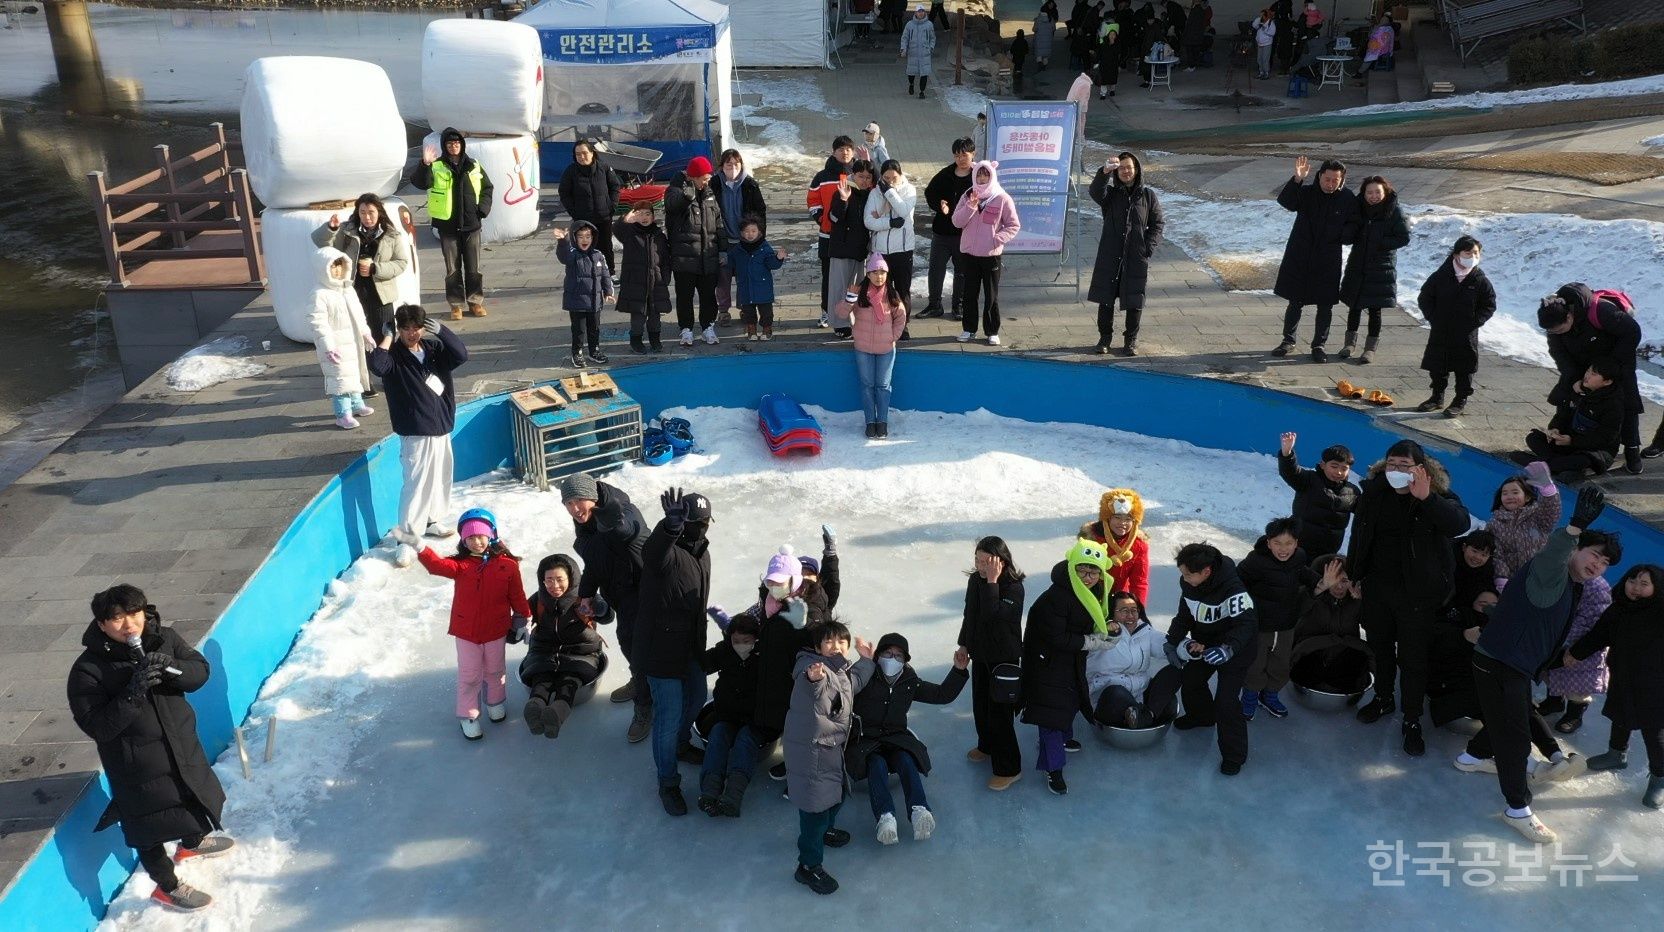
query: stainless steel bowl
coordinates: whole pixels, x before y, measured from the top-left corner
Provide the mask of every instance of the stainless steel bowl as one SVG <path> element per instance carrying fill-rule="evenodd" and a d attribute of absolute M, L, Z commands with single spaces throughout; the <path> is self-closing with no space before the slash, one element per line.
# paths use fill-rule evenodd
<path fill-rule="evenodd" d="M 1160 743 L 1170 728 L 1171 723 L 1164 723 L 1148 728 L 1139 729 L 1095 724 L 1093 729 L 1100 741 L 1110 747 L 1121 750 L 1142 750 Z"/>
<path fill-rule="evenodd" d="M 1295 695 L 1302 705 L 1314 711 L 1323 712 L 1340 712 L 1357 705 L 1368 688 L 1352 693 L 1334 693 L 1315 690 L 1294 683 Z"/>

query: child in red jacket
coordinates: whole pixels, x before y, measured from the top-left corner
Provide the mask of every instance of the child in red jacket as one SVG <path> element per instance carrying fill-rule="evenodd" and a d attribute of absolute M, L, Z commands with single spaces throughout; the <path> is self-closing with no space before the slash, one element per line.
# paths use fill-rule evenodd
<path fill-rule="evenodd" d="M 458 667 L 455 710 L 464 736 L 471 741 L 484 737 L 479 718 L 479 696 L 482 680 L 485 686 L 487 713 L 492 722 L 502 722 L 506 717 L 505 641 L 511 629 L 523 631 L 531 614 L 520 573 L 519 561 L 498 538 L 497 523 L 490 511 L 475 508 L 464 513 L 459 520 L 460 547 L 456 557 L 443 558 L 425 546 L 417 557 L 430 574 L 450 578 L 455 582 L 448 633 L 455 638 Z"/>

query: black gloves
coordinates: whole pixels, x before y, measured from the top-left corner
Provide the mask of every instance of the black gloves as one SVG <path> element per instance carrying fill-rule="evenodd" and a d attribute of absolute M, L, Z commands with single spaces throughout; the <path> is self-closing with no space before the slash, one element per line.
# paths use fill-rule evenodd
<path fill-rule="evenodd" d="M 175 658 L 169 653 L 159 651 L 146 654 L 145 668 L 163 671 L 175 665 Z"/>
<path fill-rule="evenodd" d="M 1603 512 L 1606 502 L 1604 490 L 1594 485 L 1586 485 L 1578 493 L 1569 525 L 1581 529 L 1587 529 Z"/>
<path fill-rule="evenodd" d="M 893 229 L 899 229 L 905 226 L 908 218 L 898 217 L 890 219 L 890 227 Z"/>
<path fill-rule="evenodd" d="M 672 488 L 666 490 L 661 496 L 661 504 L 665 517 L 666 528 L 673 535 L 679 535 L 686 521 L 688 507 L 684 499 L 682 490 L 678 488 Z"/>
<path fill-rule="evenodd" d="M 145 698 L 153 687 L 159 684 L 164 675 L 161 667 L 148 664 L 135 669 L 129 682 L 126 696 L 136 701 Z"/>

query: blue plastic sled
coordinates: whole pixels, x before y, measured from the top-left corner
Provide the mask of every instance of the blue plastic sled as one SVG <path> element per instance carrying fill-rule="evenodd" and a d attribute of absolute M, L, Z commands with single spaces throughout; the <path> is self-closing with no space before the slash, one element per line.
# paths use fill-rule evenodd
<path fill-rule="evenodd" d="M 822 427 L 815 418 L 807 413 L 799 403 L 786 394 L 776 393 L 763 396 L 759 404 L 759 421 L 771 439 L 778 439 L 797 431 L 811 431 L 819 435 Z"/>

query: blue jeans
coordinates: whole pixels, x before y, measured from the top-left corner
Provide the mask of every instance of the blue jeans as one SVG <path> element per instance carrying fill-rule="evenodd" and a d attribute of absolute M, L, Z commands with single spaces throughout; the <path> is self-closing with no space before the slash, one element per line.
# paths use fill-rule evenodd
<path fill-rule="evenodd" d="M 749 775 L 755 770 L 758 754 L 758 744 L 750 726 L 723 721 L 715 723 L 707 739 L 704 759 L 701 772 L 702 776 L 716 775 L 721 776 L 733 771 L 743 771 Z"/>
<path fill-rule="evenodd" d="M 887 423 L 891 390 L 891 379 L 896 358 L 896 350 L 893 346 L 889 352 L 882 354 L 874 354 L 856 351 L 856 366 L 861 385 L 861 397 L 866 423 Z"/>
<path fill-rule="evenodd" d="M 697 660 L 692 660 L 680 678 L 647 677 L 653 701 L 653 717 L 651 735 L 653 754 L 660 786 L 677 786 L 681 782 L 677 766 L 677 748 L 689 743 L 691 725 L 707 698 L 706 677 Z"/>
<path fill-rule="evenodd" d="M 355 409 L 364 407 L 362 393 L 345 393 L 338 395 L 330 396 L 334 413 L 337 419 L 342 418 L 352 413 Z"/>
<path fill-rule="evenodd" d="M 869 799 L 875 819 L 895 811 L 893 800 L 887 781 L 892 770 L 899 776 L 909 815 L 914 806 L 928 806 L 921 775 L 912 754 L 901 750 L 891 750 L 884 752 L 876 752 L 867 756 L 867 783 Z"/>
<path fill-rule="evenodd" d="M 800 865 L 807 868 L 820 867 L 824 859 L 824 834 L 835 826 L 836 817 L 841 807 L 841 802 L 821 812 L 813 813 L 800 810 L 800 831 L 798 841 Z"/>

